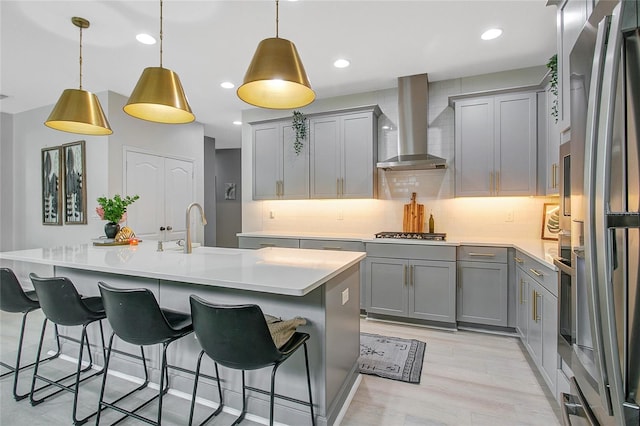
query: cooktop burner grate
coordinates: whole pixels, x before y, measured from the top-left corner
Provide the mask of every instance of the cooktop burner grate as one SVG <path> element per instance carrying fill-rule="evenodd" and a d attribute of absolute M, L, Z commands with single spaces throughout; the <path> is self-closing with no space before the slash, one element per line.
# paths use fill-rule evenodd
<path fill-rule="evenodd" d="M 404 232 L 380 232 L 375 234 L 376 239 L 377 238 L 407 239 L 418 240 L 444 241 L 445 241 L 446 237 L 446 233 L 426 233 Z"/>

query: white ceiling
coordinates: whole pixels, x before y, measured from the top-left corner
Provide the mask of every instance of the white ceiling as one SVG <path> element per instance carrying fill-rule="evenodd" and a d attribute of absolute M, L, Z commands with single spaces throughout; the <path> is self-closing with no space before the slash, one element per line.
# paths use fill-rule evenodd
<path fill-rule="evenodd" d="M 434 81 L 545 64 L 556 49 L 556 7 L 546 7 L 546 0 L 399 1 L 305 0 L 294 2 L 281 0 L 279 36 L 295 42 L 318 99 L 394 87 L 398 76 L 428 73 L 430 81 Z M 78 88 L 79 78 L 78 52 L 79 31 L 70 21 L 72 16 L 84 17 L 92 23 L 83 33 L 83 89 L 95 92 L 110 90 L 128 96 L 146 66 L 159 66 L 159 44 L 149 46 L 138 43 L 134 36 L 141 32 L 159 35 L 159 0 L 60 1 L 0 0 L 0 93 L 9 96 L 0 101 L 0 112 L 15 113 L 55 103 L 64 88 Z M 239 86 L 259 40 L 275 36 L 275 0 L 208 1 L 164 0 L 164 42 L 163 65 L 179 74 L 197 121 L 205 124 L 205 135 L 216 138 L 218 146 L 240 146 L 241 130 L 231 122 L 241 119 L 241 111 L 251 107 L 238 99 L 234 89 L 221 89 L 220 82 L 231 81 Z M 480 33 L 491 27 L 500 27 L 505 31 L 499 39 L 487 42 L 480 39 Z M 331 64 L 339 57 L 349 58 L 352 65 L 345 69 L 336 69 Z"/>

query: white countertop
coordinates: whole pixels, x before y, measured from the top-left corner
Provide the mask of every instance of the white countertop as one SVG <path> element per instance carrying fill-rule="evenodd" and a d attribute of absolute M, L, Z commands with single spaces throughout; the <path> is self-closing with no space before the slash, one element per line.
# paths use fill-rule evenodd
<path fill-rule="evenodd" d="M 358 241 L 366 243 L 407 244 L 421 244 L 451 246 L 473 245 L 484 246 L 512 247 L 525 253 L 553 270 L 558 270 L 553 263 L 553 257 L 557 255 L 557 242 L 538 239 L 510 239 L 506 237 L 482 237 L 447 235 L 446 241 L 431 241 L 419 240 L 375 238 L 375 234 L 339 233 L 289 232 L 245 232 L 236 234 L 240 237 L 288 238 L 301 239 L 316 239 Z"/>
<path fill-rule="evenodd" d="M 212 247 L 196 247 L 191 254 L 184 254 L 181 250 L 167 249 L 161 252 L 157 252 L 157 241 L 146 240 L 135 246 L 120 246 L 96 247 L 90 243 L 77 245 L 4 252 L 0 252 L 0 259 L 19 261 L 101 272 L 223 287 L 236 289 L 296 296 L 304 296 L 365 257 L 365 253 L 342 251 L 326 251 L 279 248 L 265 248 L 257 250 L 247 250 Z"/>

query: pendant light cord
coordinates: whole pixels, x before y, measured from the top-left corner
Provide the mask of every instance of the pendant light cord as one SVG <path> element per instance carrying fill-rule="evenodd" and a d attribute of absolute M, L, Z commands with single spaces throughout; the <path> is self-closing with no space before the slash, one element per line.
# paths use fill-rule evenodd
<path fill-rule="evenodd" d="M 163 2 L 164 1 L 160 0 L 160 68 L 162 68 L 163 62 L 162 63 L 163 47 Z"/>
<path fill-rule="evenodd" d="M 82 54 L 82 30 L 83 30 L 82 26 L 79 26 L 80 30 L 80 34 L 79 53 L 79 89 L 82 90 L 82 65 L 83 61 Z"/>
<path fill-rule="evenodd" d="M 279 0 L 276 0 L 276 38 L 279 38 Z"/>

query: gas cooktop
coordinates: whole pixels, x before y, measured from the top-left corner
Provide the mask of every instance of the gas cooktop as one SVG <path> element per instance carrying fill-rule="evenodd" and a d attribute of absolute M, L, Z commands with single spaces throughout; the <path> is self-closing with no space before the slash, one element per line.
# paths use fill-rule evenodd
<path fill-rule="evenodd" d="M 446 237 L 446 233 L 427 233 L 405 232 L 380 232 L 375 234 L 376 239 L 377 238 L 407 239 L 416 240 L 444 241 L 445 241 Z"/>

